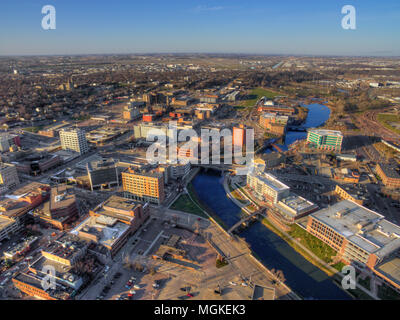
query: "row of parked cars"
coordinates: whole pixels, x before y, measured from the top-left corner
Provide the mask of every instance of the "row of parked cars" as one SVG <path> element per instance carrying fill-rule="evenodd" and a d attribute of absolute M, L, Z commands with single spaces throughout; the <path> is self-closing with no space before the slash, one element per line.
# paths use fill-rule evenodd
<path fill-rule="evenodd" d="M 111 287 L 115 282 L 116 280 L 120 278 L 122 274 L 119 272 L 117 272 L 114 276 L 112 280 L 104 287 L 101 293 L 97 298 L 97 300 L 102 300 L 107 294 L 111 288 Z"/>

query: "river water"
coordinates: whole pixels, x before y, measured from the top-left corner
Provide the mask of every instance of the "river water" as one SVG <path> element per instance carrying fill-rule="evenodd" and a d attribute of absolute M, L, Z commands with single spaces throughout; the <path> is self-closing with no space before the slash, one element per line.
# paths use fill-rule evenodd
<path fill-rule="evenodd" d="M 320 299 L 329 300 L 338 299 L 342 300 L 351 298 L 348 294 L 333 283 L 329 276 L 308 261 L 291 247 L 281 238 L 262 224 L 261 222 L 256 222 L 240 234 L 247 242 L 263 264 L 270 269 L 282 270 L 286 280 L 286 284 L 299 295 L 306 299 Z M 210 171 L 207 173 L 201 173 L 196 176 L 192 183 L 201 201 L 205 203 L 224 223 L 228 228 L 232 226 L 241 219 L 240 215 L 241 209 L 228 198 L 227 198 L 220 173 Z M 309 105 L 310 110 L 306 124 L 307 127 L 316 127 L 321 125 L 329 118 L 330 110 L 326 106 L 320 105 Z M 306 134 L 302 132 L 292 132 L 287 138 L 287 143 L 289 138 L 292 143 L 299 139 L 304 139 Z"/>
<path fill-rule="evenodd" d="M 311 104 L 309 105 L 305 105 L 309 110 L 307 118 L 303 126 L 301 126 L 307 129 L 310 128 L 315 128 L 321 126 L 329 119 L 331 111 L 327 106 L 320 104 Z M 303 132 L 293 131 L 289 130 L 286 134 L 285 141 L 285 145 L 278 145 L 282 150 L 287 151 L 289 146 L 296 141 L 306 139 L 307 135 L 307 132 Z M 264 152 L 269 153 L 273 151 L 271 148 L 267 148 Z"/>

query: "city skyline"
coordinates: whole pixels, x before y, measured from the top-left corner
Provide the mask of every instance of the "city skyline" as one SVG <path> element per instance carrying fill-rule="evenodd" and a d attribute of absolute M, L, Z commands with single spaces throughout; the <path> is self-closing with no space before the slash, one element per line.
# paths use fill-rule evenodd
<path fill-rule="evenodd" d="M 111 7 L 104 1 L 98 1 L 95 5 L 73 1 L 66 3 L 57 0 L 34 3 L 24 0 L 16 4 L 6 0 L 1 3 L 0 24 L 0 38 L 1 42 L 0 55 L 59 55 L 114 54 L 177 53 L 204 53 L 282 55 L 353 56 L 399 56 L 400 52 L 397 31 L 400 27 L 400 5 L 394 1 L 385 1 L 381 3 L 362 1 L 322 3 L 312 0 L 306 4 L 288 0 L 276 4 L 258 1 L 246 4 L 235 1 L 175 1 L 166 3 L 156 0 L 143 3 L 118 0 Z M 41 21 L 44 16 L 41 12 L 43 6 L 48 4 L 55 6 L 57 26 L 55 30 L 42 30 Z M 346 30 L 342 28 L 341 21 L 344 16 L 341 12 L 342 7 L 349 4 L 356 8 L 356 30 Z"/>
<path fill-rule="evenodd" d="M 400 300 L 400 41 L 400 4 L 399 0 L 305 1 L 174 0 L 61 1 L 0 0 L 0 301 L 54 300 L 77 301 L 104 300 L 129 300 L 149 315 L 188 319 L 224 315 L 252 318 L 260 314 L 251 301 L 286 301 Z M 143 309 L 139 301 L 149 301 Z"/>

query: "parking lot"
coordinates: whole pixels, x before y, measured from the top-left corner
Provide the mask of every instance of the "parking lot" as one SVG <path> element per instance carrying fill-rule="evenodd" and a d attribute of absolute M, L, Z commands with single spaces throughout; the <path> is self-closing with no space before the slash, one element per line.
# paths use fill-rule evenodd
<path fill-rule="evenodd" d="M 165 220 L 161 218 L 151 217 L 128 241 L 114 259 L 114 263 L 110 266 L 105 268 L 79 298 L 84 300 L 103 299 L 128 299 L 132 300 L 145 299 L 156 299 L 161 295 L 175 296 L 184 295 L 187 299 L 189 292 L 179 290 L 184 286 L 194 288 L 207 269 L 216 270 L 215 261 L 217 254 L 202 237 L 190 231 L 176 226 L 173 221 Z M 186 258 L 195 261 L 201 266 L 200 270 L 193 270 L 161 260 L 153 260 L 152 256 L 173 234 L 181 237 L 178 248 L 186 251 Z"/>

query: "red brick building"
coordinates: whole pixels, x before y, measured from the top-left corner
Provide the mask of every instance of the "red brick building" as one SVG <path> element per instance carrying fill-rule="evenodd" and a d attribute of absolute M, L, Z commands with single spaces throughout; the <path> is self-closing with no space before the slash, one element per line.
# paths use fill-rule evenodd
<path fill-rule="evenodd" d="M 400 282 L 387 281 L 397 276 L 396 270 L 392 268 L 386 275 L 379 271 L 378 267 L 387 261 L 396 257 L 400 249 L 400 226 L 394 224 L 384 219 L 383 216 L 352 201 L 348 200 L 344 200 L 334 205 L 316 212 L 308 216 L 307 231 L 328 245 L 336 251 L 343 262 L 354 265 L 361 268 L 367 267 L 392 285 L 395 289 L 400 290 Z"/>

